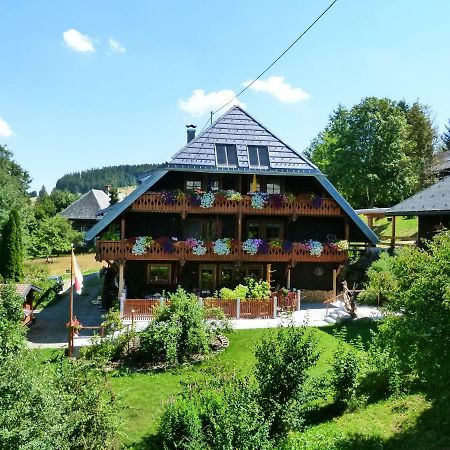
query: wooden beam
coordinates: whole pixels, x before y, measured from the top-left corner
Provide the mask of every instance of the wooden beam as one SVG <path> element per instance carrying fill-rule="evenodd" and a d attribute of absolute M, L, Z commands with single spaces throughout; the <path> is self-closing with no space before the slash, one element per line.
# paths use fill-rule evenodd
<path fill-rule="evenodd" d="M 345 240 L 349 241 L 349 222 L 347 216 L 345 219 Z"/>
<path fill-rule="evenodd" d="M 288 268 L 287 277 L 287 289 L 290 289 L 291 287 L 291 267 L 289 264 Z"/>
<path fill-rule="evenodd" d="M 393 248 L 395 247 L 396 237 L 396 216 L 392 216 L 392 220 L 391 225 L 392 225 L 391 242 L 391 247 Z"/>
<path fill-rule="evenodd" d="M 369 215 L 367 215 L 368 222 L 368 226 L 372 231 L 373 229 L 373 216 Z"/>
<path fill-rule="evenodd" d="M 124 269 L 125 263 L 126 262 L 123 261 L 119 262 L 119 278 L 118 297 L 120 298 L 122 295 L 124 291 Z"/>

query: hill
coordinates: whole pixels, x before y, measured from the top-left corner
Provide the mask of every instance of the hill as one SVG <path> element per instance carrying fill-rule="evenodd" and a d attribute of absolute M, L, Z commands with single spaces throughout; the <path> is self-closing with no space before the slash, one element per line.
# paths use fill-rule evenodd
<path fill-rule="evenodd" d="M 140 164 L 138 165 L 121 165 L 90 169 L 78 172 L 75 172 L 63 175 L 56 183 L 56 189 L 67 190 L 72 193 L 83 194 L 87 192 L 91 189 L 103 189 L 107 184 L 113 187 L 132 186 L 137 184 L 137 177 L 142 174 L 158 166 L 155 164 Z"/>

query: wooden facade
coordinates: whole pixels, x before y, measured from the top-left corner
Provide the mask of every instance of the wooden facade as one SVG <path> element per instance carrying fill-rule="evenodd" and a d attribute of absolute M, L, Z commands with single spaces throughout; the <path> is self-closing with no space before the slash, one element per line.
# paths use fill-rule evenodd
<path fill-rule="evenodd" d="M 117 266 L 119 295 L 126 290 L 128 298 L 143 298 L 174 289 L 179 285 L 207 296 L 224 287 L 234 287 L 248 276 L 265 279 L 270 275 L 273 288 L 283 287 L 317 289 L 332 289 L 334 271 L 348 259 L 348 250 L 335 243 L 354 241 L 366 243 L 375 241 L 376 237 L 367 227 L 317 168 L 266 129 L 241 108 L 233 107 L 200 135 L 192 140 L 165 165 L 145 175 L 137 189 L 121 202 L 105 211 L 101 222 L 86 234 L 88 240 L 97 237 L 96 259 Z M 242 246 L 249 240 L 263 242 L 257 252 L 251 252 Z M 227 240 L 227 253 L 218 253 L 214 246 L 221 239 Z M 195 252 L 190 243 L 193 239 L 202 241 L 202 252 Z M 322 249 L 314 254 L 307 242 L 314 242 Z M 138 237 L 146 244 L 137 249 Z M 262 203 L 254 202 L 263 197 Z M 209 202 L 203 202 L 209 195 Z"/>

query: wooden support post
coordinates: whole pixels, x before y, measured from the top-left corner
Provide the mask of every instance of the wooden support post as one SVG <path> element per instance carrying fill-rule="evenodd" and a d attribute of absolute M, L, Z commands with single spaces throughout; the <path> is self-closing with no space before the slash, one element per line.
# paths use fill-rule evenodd
<path fill-rule="evenodd" d="M 119 279 L 118 296 L 119 300 L 121 298 L 124 292 L 124 271 L 125 261 L 123 260 L 122 259 L 119 263 Z"/>
<path fill-rule="evenodd" d="M 269 284 L 270 286 L 271 282 L 271 272 L 272 274 L 271 268 L 271 264 L 267 264 L 266 269 L 266 280 Z"/>
<path fill-rule="evenodd" d="M 273 319 L 276 319 L 277 315 L 277 311 L 278 305 L 277 298 L 275 295 L 273 298 Z"/>
<path fill-rule="evenodd" d="M 333 269 L 333 296 L 334 302 L 336 302 L 337 296 L 337 270 L 335 269 Z"/>
<path fill-rule="evenodd" d="M 291 287 L 291 267 L 289 264 L 287 274 L 287 289 L 290 289 Z"/>
<path fill-rule="evenodd" d="M 396 237 L 396 216 L 392 216 L 392 221 L 391 226 L 392 224 L 391 242 L 391 247 L 393 248 L 395 247 Z"/>
<path fill-rule="evenodd" d="M 345 219 L 345 240 L 349 241 L 349 222 L 347 216 Z"/>
<path fill-rule="evenodd" d="M 368 225 L 368 226 L 372 231 L 373 229 L 373 216 L 369 215 L 367 215 Z"/>

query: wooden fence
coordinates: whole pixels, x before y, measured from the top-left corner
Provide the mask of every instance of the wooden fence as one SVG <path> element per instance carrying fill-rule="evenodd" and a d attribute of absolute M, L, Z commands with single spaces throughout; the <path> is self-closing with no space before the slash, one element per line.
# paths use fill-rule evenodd
<path fill-rule="evenodd" d="M 278 313 L 282 311 L 292 311 L 300 309 L 300 297 L 296 294 L 278 298 L 276 295 L 268 299 L 241 299 L 199 298 L 199 302 L 206 308 L 216 308 L 222 310 L 226 317 L 230 319 L 257 319 L 255 318 L 269 319 L 276 318 Z M 166 302 L 162 297 L 158 299 L 124 299 L 121 303 L 121 308 L 120 315 L 123 320 L 144 321 L 151 320 L 154 316 L 155 310 Z M 212 319 L 215 314 L 211 314 Z"/>

